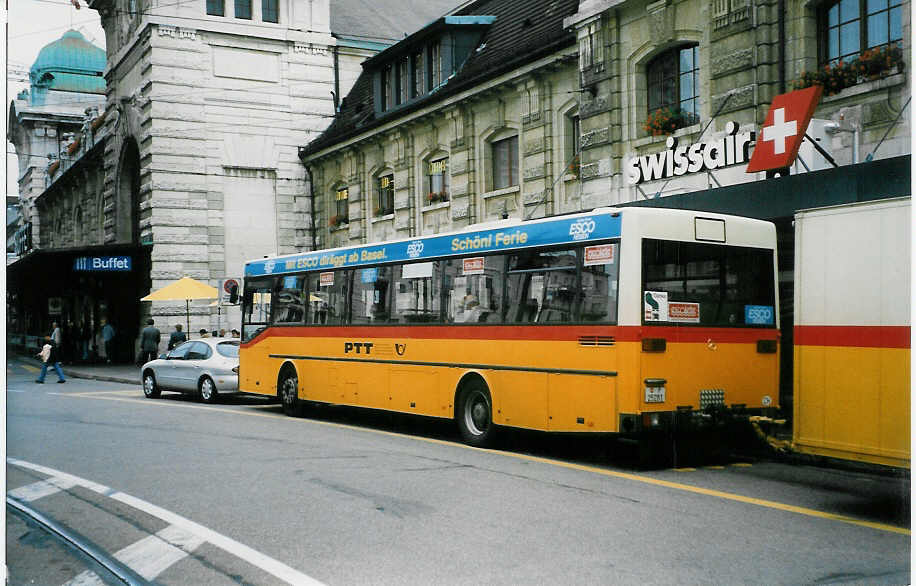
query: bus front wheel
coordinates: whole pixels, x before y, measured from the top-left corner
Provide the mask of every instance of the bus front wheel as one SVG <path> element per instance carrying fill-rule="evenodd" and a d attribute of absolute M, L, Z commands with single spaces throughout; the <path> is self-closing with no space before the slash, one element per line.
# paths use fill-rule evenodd
<path fill-rule="evenodd" d="M 279 397 L 283 410 L 286 415 L 296 417 L 302 415 L 302 404 L 298 397 L 298 378 L 295 372 L 290 369 L 286 369 L 281 375 L 278 390 Z"/>
<path fill-rule="evenodd" d="M 486 385 L 480 380 L 469 382 L 459 393 L 456 412 L 456 418 L 462 439 L 468 444 L 477 447 L 484 447 L 492 443 L 495 432 L 495 428 L 492 422 L 492 400 Z"/>

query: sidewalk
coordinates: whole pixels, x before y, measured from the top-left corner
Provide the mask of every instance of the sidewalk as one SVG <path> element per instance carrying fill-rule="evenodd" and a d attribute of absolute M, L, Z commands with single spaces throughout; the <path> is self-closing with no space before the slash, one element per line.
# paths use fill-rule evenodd
<path fill-rule="evenodd" d="M 140 376 L 139 367 L 132 364 L 61 364 L 66 377 L 71 378 L 88 379 L 129 384 L 140 386 Z M 41 362 L 33 356 L 15 353 L 20 359 L 37 367 L 41 367 Z M 54 375 L 53 369 L 49 369 L 49 375 Z"/>

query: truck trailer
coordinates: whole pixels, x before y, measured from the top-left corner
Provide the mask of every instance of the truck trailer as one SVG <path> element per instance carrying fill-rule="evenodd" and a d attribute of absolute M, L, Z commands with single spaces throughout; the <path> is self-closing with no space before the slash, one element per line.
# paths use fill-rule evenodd
<path fill-rule="evenodd" d="M 905 197 L 799 211 L 795 214 L 794 325 L 794 369 L 793 450 L 806 454 L 908 469 L 910 465 L 910 329 L 911 197 Z"/>

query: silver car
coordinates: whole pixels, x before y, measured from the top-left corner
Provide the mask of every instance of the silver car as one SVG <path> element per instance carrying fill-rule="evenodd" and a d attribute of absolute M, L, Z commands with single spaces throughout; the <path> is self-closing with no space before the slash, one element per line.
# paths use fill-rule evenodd
<path fill-rule="evenodd" d="M 176 391 L 195 395 L 205 402 L 210 403 L 215 402 L 219 394 L 238 393 L 239 347 L 239 340 L 231 338 L 203 338 L 185 342 L 158 358 L 144 364 L 141 369 L 141 377 L 144 395 L 148 398 L 158 398 L 163 390 Z"/>

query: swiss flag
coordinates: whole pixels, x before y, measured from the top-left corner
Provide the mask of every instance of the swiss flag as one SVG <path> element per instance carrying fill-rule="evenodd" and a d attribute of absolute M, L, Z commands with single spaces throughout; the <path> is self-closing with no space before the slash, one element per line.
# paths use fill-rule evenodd
<path fill-rule="evenodd" d="M 819 84 L 808 88 L 779 95 L 774 98 L 761 131 L 757 138 L 755 148 L 745 172 L 750 173 L 784 168 L 789 166 L 794 162 L 808 126 L 824 89 Z"/>

